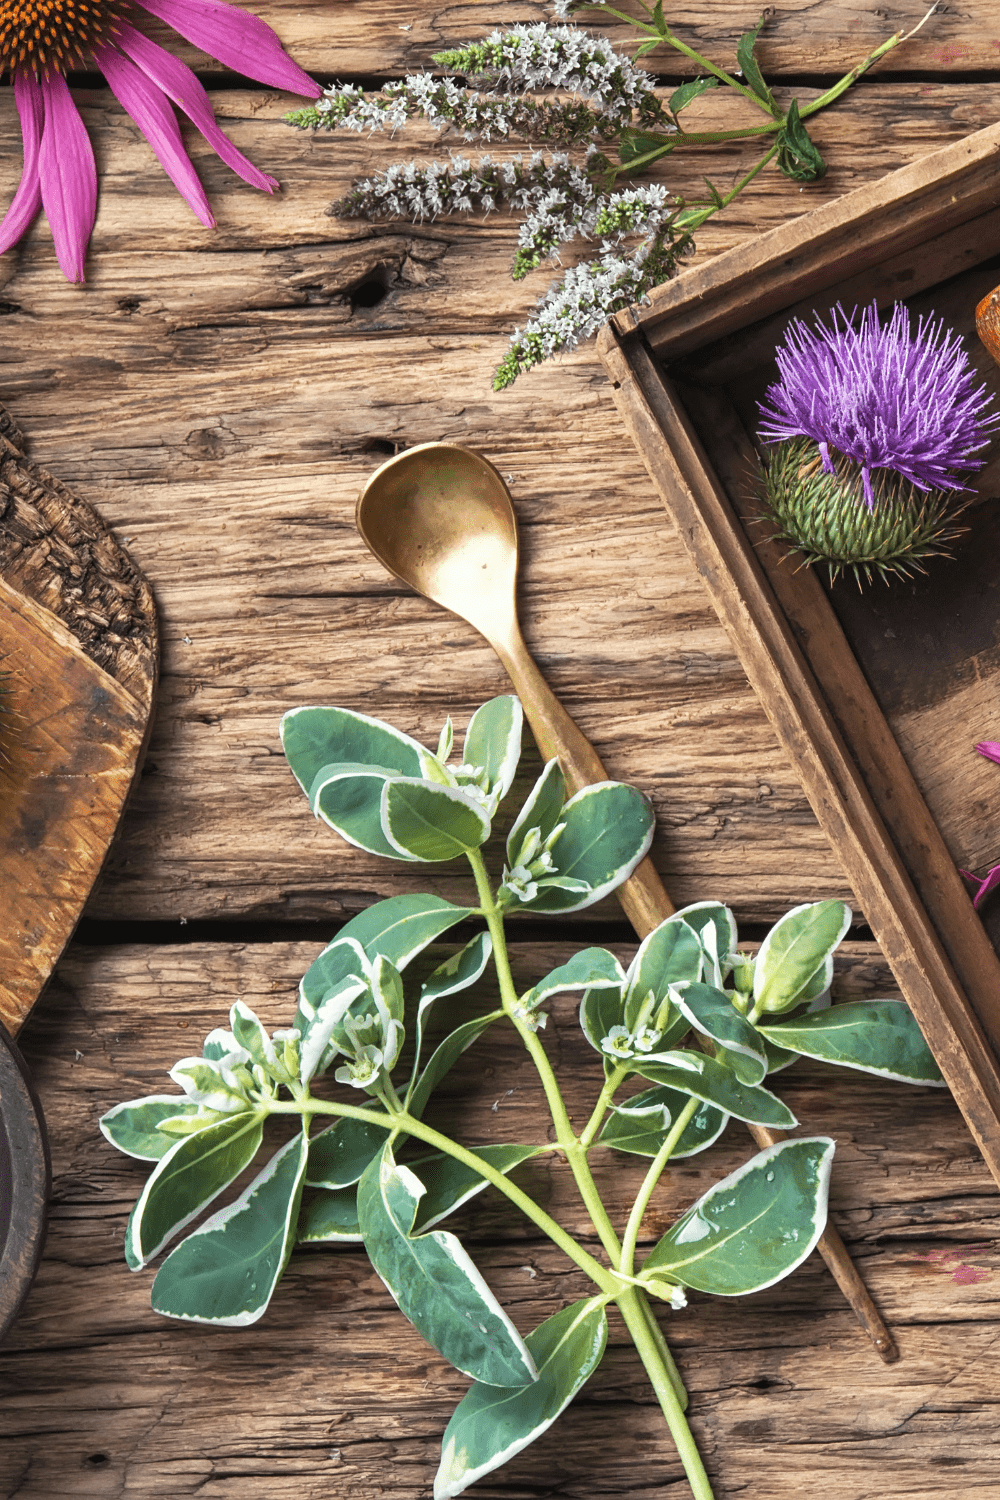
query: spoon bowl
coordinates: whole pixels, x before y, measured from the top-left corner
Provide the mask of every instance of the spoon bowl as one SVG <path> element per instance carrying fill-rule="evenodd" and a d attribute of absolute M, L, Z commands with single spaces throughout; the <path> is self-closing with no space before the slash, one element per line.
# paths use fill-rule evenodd
<path fill-rule="evenodd" d="M 518 562 L 517 522 L 508 490 L 498 471 L 486 459 L 460 447 L 433 442 L 410 449 L 380 467 L 367 483 L 357 506 L 357 527 L 367 545 L 391 572 L 428 598 L 459 615 L 489 639 L 496 635 L 506 638 L 516 616 L 515 585 Z"/>

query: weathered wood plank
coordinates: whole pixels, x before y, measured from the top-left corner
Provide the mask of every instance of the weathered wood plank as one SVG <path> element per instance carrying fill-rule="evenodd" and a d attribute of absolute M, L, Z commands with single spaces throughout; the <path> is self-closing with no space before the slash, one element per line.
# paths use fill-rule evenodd
<path fill-rule="evenodd" d="M 315 74 L 340 78 L 386 78 L 430 68 L 432 53 L 482 37 L 498 26 L 553 20 L 551 7 L 540 0 L 516 0 L 498 5 L 487 0 L 465 0 L 459 5 L 410 0 L 381 0 L 376 8 L 347 0 L 259 0 L 251 7 L 274 28 L 298 63 Z M 844 1 L 792 0 L 770 15 L 759 50 L 765 75 L 838 75 L 850 69 L 896 31 L 912 29 L 924 13 L 919 3 L 883 9 L 872 0 L 857 6 Z M 965 73 L 998 69 L 1000 52 L 992 0 L 968 0 L 959 10 L 950 8 L 933 18 L 912 42 L 890 54 L 875 76 L 890 77 L 895 72 Z M 737 37 L 755 24 L 760 12 L 731 0 L 689 0 L 669 8 L 668 20 L 678 38 L 724 68 L 734 67 Z M 595 10 L 578 16 L 579 26 L 610 36 L 627 46 L 638 33 Z M 681 55 L 661 48 L 644 65 L 670 77 L 692 76 L 696 69 Z M 214 66 L 192 48 L 183 54 L 205 74 Z M 638 14 L 640 10 L 626 1 L 620 8 Z"/>
<path fill-rule="evenodd" d="M 507 330 L 529 313 L 554 272 L 544 267 L 518 286 L 509 281 L 517 223 L 502 215 L 468 219 L 449 217 L 418 227 L 329 218 L 327 208 L 357 180 L 397 161 L 446 159 L 451 150 L 476 157 L 478 146 L 414 121 L 396 136 L 300 131 L 286 125 L 287 96 L 223 90 L 212 96 L 220 120 L 236 145 L 283 184 L 275 197 L 255 192 L 226 168 L 194 129 L 183 126 L 184 140 L 209 195 L 219 228 L 211 232 L 199 225 L 160 168 L 143 136 L 107 91 L 75 92 L 95 148 L 102 185 L 85 289 L 65 283 L 54 266 L 50 235 L 42 215 L 17 248 L 0 258 L 6 328 L 15 340 L 2 365 L 18 364 L 19 314 L 58 319 L 66 354 L 91 337 L 95 319 L 114 321 L 113 358 L 149 360 L 161 331 L 209 325 L 229 314 L 259 311 L 259 331 L 274 341 L 290 313 L 309 318 L 309 329 L 351 318 L 369 334 L 414 328 L 414 317 L 442 332 Z M 713 254 L 994 122 L 1000 112 L 1000 83 L 861 85 L 809 124 L 829 167 L 823 180 L 804 189 L 770 167 L 733 205 L 698 232 L 699 254 Z M 678 153 L 652 175 L 686 196 L 703 197 L 705 173 L 727 189 L 757 159 L 754 144 L 740 144 Z M 21 138 L 12 97 L 0 90 L 0 202 L 8 200 L 20 178 Z M 720 92 L 691 106 L 689 128 L 732 128 L 757 122 L 752 108 Z M 350 307 L 350 291 L 377 266 L 370 241 L 381 241 L 388 297 L 373 307 Z M 516 154 L 516 149 L 492 142 L 486 149 L 494 159 Z M 804 102 L 818 94 L 812 88 L 795 91 Z M 59 358 L 60 348 L 47 346 L 48 361 Z"/>
<path fill-rule="evenodd" d="M 461 717 L 506 683 L 490 653 L 467 628 L 399 589 L 363 551 L 352 526 L 353 503 L 365 477 L 388 450 L 435 437 L 482 449 L 512 478 L 524 529 L 523 616 L 538 659 L 615 774 L 636 781 L 654 797 L 661 829 L 655 858 L 676 900 L 720 894 L 750 917 L 774 916 L 792 900 L 846 894 L 842 878 L 624 433 L 591 350 L 580 350 L 495 397 L 488 384 L 508 327 L 529 308 L 534 291 L 505 280 L 515 233 L 511 220 L 380 229 L 326 219 L 326 204 L 360 172 L 405 154 L 404 142 L 296 134 L 280 123 L 278 101 L 237 93 L 221 97 L 238 143 L 282 175 L 288 191 L 275 203 L 234 184 L 206 152 L 198 158 L 213 194 L 222 193 L 218 234 L 182 227 L 187 211 L 106 94 L 86 105 L 106 176 L 88 287 L 69 287 L 55 271 L 44 225 L 0 264 L 7 275 L 1 393 L 30 434 L 32 455 L 94 502 L 130 543 L 157 592 L 166 643 L 165 677 L 152 760 L 115 864 L 90 911 L 108 917 L 241 915 L 342 916 L 407 883 L 398 866 L 366 859 L 314 825 L 277 752 L 276 720 L 293 703 L 337 699 L 434 737 L 447 710 Z M 866 88 L 820 123 L 819 144 L 839 164 L 817 191 L 823 198 L 965 132 L 1000 101 L 997 90 L 895 85 L 886 100 Z M 816 199 L 775 177 L 703 238 L 706 255 Z M 379 305 L 351 307 L 350 290 L 382 264 L 400 278 Z M 17 129 L 9 101 L 2 116 L 13 182 Z M 693 159 L 677 168 L 684 185 L 707 163 Z M 454 891 L 454 876 L 442 871 L 436 888 Z"/>
<path fill-rule="evenodd" d="M 247 1331 L 208 1331 L 155 1318 L 148 1306 L 149 1275 L 129 1276 L 119 1251 L 126 1213 L 145 1171 L 106 1146 L 95 1129 L 98 1113 L 123 1096 L 164 1086 L 163 1070 L 198 1041 L 239 993 L 273 1026 L 287 1020 L 298 976 L 316 953 L 316 944 L 288 944 L 71 950 L 22 1037 L 42 1091 L 53 1144 L 56 1186 L 43 1273 L 0 1356 L 0 1492 L 6 1500 L 51 1500 L 52 1495 L 214 1496 L 284 1497 L 415 1500 L 427 1496 L 445 1421 L 466 1383 L 421 1344 L 358 1251 L 297 1254 L 265 1320 Z M 877 1464 L 881 1494 L 900 1500 L 917 1488 L 939 1500 L 964 1500 L 974 1487 L 990 1492 L 997 1407 L 987 1352 L 996 1339 L 997 1205 L 987 1172 L 948 1096 L 800 1064 L 780 1084 L 803 1121 L 838 1138 L 833 1209 L 901 1343 L 903 1359 L 886 1369 L 866 1347 L 816 1258 L 786 1284 L 738 1303 L 698 1297 L 664 1322 L 692 1392 L 692 1419 L 720 1494 L 787 1499 L 821 1487 L 825 1500 L 859 1500 Z M 551 1490 L 573 1497 L 643 1493 L 661 1500 L 678 1493 L 680 1473 L 638 1363 L 616 1321 L 606 1362 L 557 1430 L 479 1491 L 512 1500 Z M 585 1292 L 585 1281 L 486 1194 L 462 1213 L 461 1232 L 522 1330 Z M 546 1119 L 515 1045 L 497 1031 L 445 1092 L 437 1115 L 471 1141 L 533 1137 Z M 555 1001 L 545 1041 L 568 1080 L 569 1104 L 581 1117 L 599 1083 L 599 1062 L 580 1036 L 571 999 Z M 684 1164 L 657 1195 L 646 1230 L 652 1237 L 712 1179 L 747 1155 L 747 1142 L 735 1130 L 713 1152 Z M 848 944 L 838 980 L 841 994 L 891 993 L 884 964 L 872 945 Z M 583 1227 L 562 1167 L 547 1157 L 524 1176 L 577 1231 Z M 640 1174 L 624 1157 L 597 1162 L 602 1188 L 619 1216 Z M 518 945 L 514 965 L 523 981 L 569 955 L 567 945 Z M 496 1086 L 478 1098 L 489 1068 Z"/>

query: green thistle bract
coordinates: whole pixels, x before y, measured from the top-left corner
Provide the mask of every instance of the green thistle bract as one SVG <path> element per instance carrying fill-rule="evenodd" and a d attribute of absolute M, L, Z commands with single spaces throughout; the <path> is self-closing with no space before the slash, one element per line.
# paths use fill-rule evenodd
<path fill-rule="evenodd" d="M 802 553 L 804 563 L 826 562 L 832 581 L 842 572 L 853 572 L 860 586 L 876 574 L 887 580 L 891 573 L 907 576 L 923 569 L 923 561 L 931 556 L 950 556 L 948 544 L 966 529 L 953 523 L 966 505 L 952 491 L 922 490 L 897 473 L 882 468 L 871 474 L 872 503 L 867 503 L 861 465 L 840 454 L 831 454 L 834 472 L 827 472 L 816 444 L 810 438 L 798 438 L 780 444 L 764 458 L 762 487 L 765 512 L 761 518 L 777 526 L 772 536 Z"/>

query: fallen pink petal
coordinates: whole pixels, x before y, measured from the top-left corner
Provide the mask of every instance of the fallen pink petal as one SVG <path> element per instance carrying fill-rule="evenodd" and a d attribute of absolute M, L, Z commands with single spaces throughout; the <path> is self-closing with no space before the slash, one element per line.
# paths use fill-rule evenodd
<path fill-rule="evenodd" d="M 66 72 L 91 60 L 103 71 L 111 91 L 145 136 L 168 176 L 200 222 L 211 228 L 215 223 L 204 189 L 185 149 L 173 105 L 185 113 L 225 164 L 254 188 L 273 193 L 279 183 L 251 163 L 227 138 L 218 125 L 207 93 L 188 67 L 124 19 L 124 0 L 94 0 L 78 9 L 58 0 L 38 9 L 15 0 L 0 12 L 0 66 L 13 74 L 15 98 L 22 129 L 24 162 L 20 184 L 0 225 L 0 254 L 18 243 L 41 208 L 49 220 L 59 266 L 69 281 L 82 282 L 97 206 L 98 177 L 92 147 L 66 81 Z M 321 89 L 284 51 L 276 33 L 259 18 L 223 0 L 136 0 L 136 6 L 172 26 L 179 35 L 208 53 L 227 68 L 266 85 L 315 99 Z"/>
<path fill-rule="evenodd" d="M 977 885 L 978 889 L 973 897 L 974 905 L 977 909 L 985 898 L 1000 882 L 1000 864 L 992 867 L 983 879 L 964 869 L 959 871 L 962 876 Z"/>
<path fill-rule="evenodd" d="M 984 741 L 976 744 L 975 749 L 982 755 L 987 758 L 996 762 L 1000 763 L 1000 742 Z"/>

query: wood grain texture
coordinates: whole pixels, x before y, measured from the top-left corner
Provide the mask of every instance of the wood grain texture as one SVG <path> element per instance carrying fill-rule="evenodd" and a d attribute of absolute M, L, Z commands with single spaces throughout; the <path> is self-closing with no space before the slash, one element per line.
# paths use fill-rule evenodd
<path fill-rule="evenodd" d="M 793 900 L 851 894 L 612 407 L 604 374 L 589 345 L 493 396 L 488 377 L 548 273 L 516 286 L 507 275 L 517 233 L 512 219 L 371 227 L 327 218 L 327 205 L 359 175 L 412 153 L 440 156 L 448 144 L 426 130 L 395 139 L 299 134 L 280 122 L 286 100 L 223 91 L 215 99 L 236 143 L 284 181 L 277 201 L 253 193 L 192 140 L 193 152 L 221 221 L 213 235 L 198 226 L 107 93 L 80 96 L 102 170 L 101 205 L 86 287 L 70 287 L 57 275 L 43 222 L 0 263 L 5 307 L 0 393 L 31 436 L 31 456 L 100 508 L 155 586 L 163 618 L 164 681 L 150 763 L 92 914 L 112 918 L 243 916 L 342 917 L 405 885 L 406 872 L 360 855 L 314 825 L 277 752 L 277 719 L 295 703 L 338 700 L 432 738 L 449 710 L 460 720 L 507 682 L 474 633 L 396 587 L 364 553 L 353 530 L 353 506 L 364 479 L 389 451 L 431 438 L 459 441 L 486 453 L 512 480 L 524 534 L 522 613 L 531 650 L 616 777 L 634 780 L 653 797 L 660 829 L 653 857 L 676 901 L 723 894 L 748 919 L 774 917 Z M 884 94 L 866 86 L 817 122 L 817 138 L 832 167 L 815 196 L 771 175 L 699 237 L 705 259 L 816 201 L 824 201 L 1000 114 L 997 85 L 895 84 Z M 701 170 L 733 174 L 742 154 L 678 159 L 669 180 L 696 192 Z M 15 111 L 5 99 L 0 117 L 10 188 L 20 147 Z M 389 290 L 370 308 L 351 298 L 375 275 Z M 437 889 L 455 892 L 455 876 L 441 870 Z"/>
<path fill-rule="evenodd" d="M 74 636 L 49 613 L 0 579 L 0 654 L 4 656 L 10 714 L 0 769 L 4 814 L 0 830 L 0 1021 L 16 1034 L 68 940 L 99 873 L 131 787 L 144 741 L 149 710 L 83 653 Z"/>
<path fill-rule="evenodd" d="M 151 722 L 157 665 L 157 626 L 150 586 L 96 512 L 63 484 L 27 460 L 24 438 L 6 410 L 0 407 L 0 655 L 5 663 L 6 715 L 0 767 L 4 814 L 0 831 L 0 1021 L 16 1033 L 72 933 L 101 870 L 137 773 Z"/>
<path fill-rule="evenodd" d="M 380 79 L 431 68 L 431 53 L 485 36 L 497 26 L 553 20 L 551 7 L 542 0 L 514 0 L 500 4 L 479 0 L 447 5 L 437 0 L 380 0 L 376 18 L 371 9 L 352 0 L 260 0 L 254 8 L 277 32 L 296 61 L 310 72 L 342 78 Z M 846 0 L 787 0 L 771 13 L 758 51 L 766 75 L 845 74 L 894 32 L 908 30 L 919 21 L 926 7 L 910 3 L 887 10 L 871 0 L 855 5 Z M 948 8 L 925 26 L 919 36 L 878 65 L 878 76 L 886 78 L 898 73 L 929 72 L 943 75 L 995 70 L 1000 66 L 1000 44 L 992 0 L 967 0 L 960 10 Z M 756 23 L 759 12 L 731 0 L 701 4 L 688 0 L 671 8 L 667 19 L 678 38 L 725 68 L 734 68 L 737 37 Z M 578 23 L 627 45 L 636 41 L 636 32 L 595 10 L 580 14 Z M 697 69 L 681 55 L 661 48 L 645 61 L 647 69 L 672 77 L 690 77 Z M 206 77 L 219 67 L 191 48 L 182 53 Z M 619 8 L 638 15 L 639 8 L 625 0 Z"/>
<path fill-rule="evenodd" d="M 112 1151 L 96 1132 L 97 1115 L 117 1100 L 162 1088 L 171 1062 L 195 1047 L 240 993 L 271 1027 L 285 1023 L 316 944 L 216 944 L 71 950 L 21 1038 L 42 1092 L 53 1145 L 55 1184 L 46 1258 L 21 1318 L 0 1353 L 0 1492 L 6 1500 L 51 1500 L 52 1495 L 223 1496 L 235 1490 L 252 1498 L 425 1500 L 436 1464 L 441 1430 L 466 1385 L 409 1328 L 359 1251 L 297 1253 L 265 1319 L 247 1331 L 205 1330 L 154 1317 L 148 1306 L 150 1274 L 130 1275 L 120 1255 L 125 1218 L 144 1178 L 144 1166 Z M 860 1500 L 877 1470 L 879 1494 L 900 1500 L 916 1488 L 940 1500 L 995 1493 L 996 1392 L 988 1354 L 997 1337 L 997 1198 L 988 1174 L 947 1092 L 886 1084 L 857 1074 L 802 1064 L 781 1077 L 780 1089 L 807 1128 L 837 1138 L 833 1214 L 899 1337 L 904 1359 L 889 1369 L 874 1359 L 816 1257 L 783 1285 L 739 1302 L 692 1296 L 690 1308 L 663 1321 L 692 1393 L 692 1421 L 721 1497 L 796 1497 L 821 1487 L 824 1500 Z M 642 1492 L 660 1500 L 683 1493 L 680 1471 L 623 1330 L 616 1322 L 603 1367 L 553 1433 L 479 1489 L 497 1500 L 554 1492 L 582 1499 Z M 454 1224 L 523 1332 L 585 1290 L 584 1280 L 489 1193 L 468 1207 Z M 442 1088 L 433 1117 L 470 1143 L 546 1137 L 540 1090 L 513 1036 L 495 1029 Z M 714 1178 L 747 1157 L 748 1139 L 734 1127 L 712 1152 L 679 1165 L 657 1192 L 642 1238 L 646 1245 Z M 556 998 L 544 1042 L 567 1081 L 570 1110 L 580 1124 L 599 1085 L 600 1065 L 579 1031 L 573 997 Z M 836 982 L 842 998 L 893 993 L 885 963 L 871 945 L 845 944 Z M 585 1227 L 566 1170 L 545 1156 L 518 1170 L 574 1231 Z M 598 1150 L 594 1161 L 602 1189 L 619 1219 L 642 1171 L 631 1159 Z M 515 976 L 522 984 L 569 956 L 566 944 L 525 944 L 514 947 Z"/>

